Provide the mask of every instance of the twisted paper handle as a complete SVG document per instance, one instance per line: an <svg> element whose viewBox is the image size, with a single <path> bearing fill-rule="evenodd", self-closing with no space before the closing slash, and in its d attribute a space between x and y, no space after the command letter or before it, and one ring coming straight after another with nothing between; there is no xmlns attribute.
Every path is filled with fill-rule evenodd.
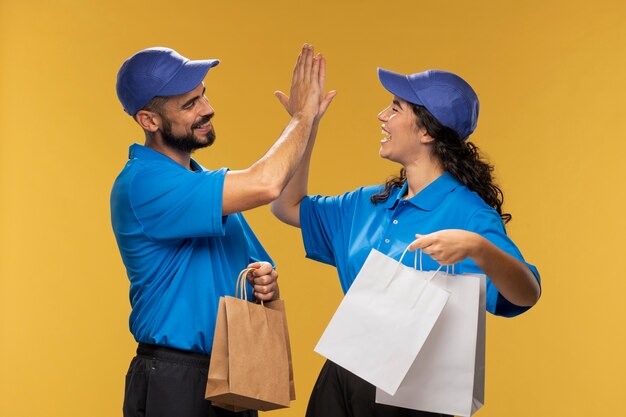
<svg viewBox="0 0 626 417"><path fill-rule="evenodd" d="M410 245L406 247L406 248L403 252L400 258L392 276L392 279L396 276L402 264L402 261L404 257L407 252ZM418 251L415 251L415 257L414 264L416 270L417 262L417 253L419 250L420 256L420 269L418 270L422 271L422 250L418 248ZM441 269L444 266L440 265L439 267L427 280L428 284L434 278ZM391 278L388 283L389 284L391 280Z"/></svg>
<svg viewBox="0 0 626 417"><path fill-rule="evenodd" d="M247 284L246 286L247 275L252 271L254 271L254 268L247 268L242 270L239 275L237 279L236 288L235 294L236 294L238 298L248 301L247 292ZM263 300L260 300L262 306L263 304Z"/></svg>
<svg viewBox="0 0 626 417"><path fill-rule="evenodd" d="M423 252L421 248L418 248L414 253L414 269L418 270L417 263L418 251L419 253L419 271L423 271ZM453 264L451 265L447 265L446 268L446 274L449 274L451 269L451 274L455 276L455 265ZM400 260L401 263L401 261L408 249L408 246L403 253ZM440 268L441 270L441 265Z"/></svg>

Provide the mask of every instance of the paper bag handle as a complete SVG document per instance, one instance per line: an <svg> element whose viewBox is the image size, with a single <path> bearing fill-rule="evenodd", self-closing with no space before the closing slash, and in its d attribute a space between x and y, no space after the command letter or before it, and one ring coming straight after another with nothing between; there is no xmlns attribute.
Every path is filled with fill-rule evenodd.
<svg viewBox="0 0 626 417"><path fill-rule="evenodd" d="M254 269L252 268L246 268L239 273L236 284L236 289L235 293L237 297L241 299L248 300L247 294L247 290L246 281L248 273Z"/></svg>
<svg viewBox="0 0 626 417"><path fill-rule="evenodd" d="M247 268L242 270L237 278L236 289L235 293L238 298L248 301L247 291L247 287L246 282L248 273L254 270L254 268ZM262 306L263 304L263 300L260 300Z"/></svg>
<svg viewBox="0 0 626 417"><path fill-rule="evenodd" d="M393 280L397 275L400 268L402 264L402 260L408 250L408 246L407 246L400 258L393 273L387 282L385 286L385 288L389 286ZM440 267L428 278L426 279L428 285L436 275L441 269L444 266L440 265Z"/></svg>
<svg viewBox="0 0 626 417"><path fill-rule="evenodd" d="M423 252L421 248L419 248L415 251L414 256L414 269L418 269L417 265L417 261L418 251L419 253L419 271L423 271L423 261L422 263L423 256ZM454 268L454 264L450 265L446 265L446 273L449 274L451 268L452 275L456 274L455 273ZM405 255L408 250L409 244L405 249L399 261L401 263ZM440 266L437 272L441 269L443 265L440 264Z"/></svg>
<svg viewBox="0 0 626 417"><path fill-rule="evenodd" d="M412 305L415 306L419 302L423 295L427 286L428 286L443 267L443 265L439 264L439 268L430 275L426 280L426 284L422 288L420 292ZM387 288L393 279L397 274L399 269L402 264L402 261L407 252L410 245L408 245L403 252L399 260L395 270L393 274L386 285ZM422 272L422 255L422 251L419 247L420 257L420 267L419 271ZM417 251L415 251L414 265L414 269L418 270L417 269ZM449 271L449 266L446 266L446 273L450 272ZM452 274L454 274L454 265L452 265Z"/></svg>
<svg viewBox="0 0 626 417"><path fill-rule="evenodd" d="M398 270L402 264L402 261L409 248L409 244L405 249L400 258L397 266L392 277L392 278L397 274ZM438 272L442 269L443 265L440 265L438 269L427 279L427 282L429 282L435 277ZM421 255L422 253L421 249L417 249L419 250L420 254L420 267L419 271L422 271L422 259ZM418 251L415 251L415 254L414 269L417 269L417 253Z"/></svg>

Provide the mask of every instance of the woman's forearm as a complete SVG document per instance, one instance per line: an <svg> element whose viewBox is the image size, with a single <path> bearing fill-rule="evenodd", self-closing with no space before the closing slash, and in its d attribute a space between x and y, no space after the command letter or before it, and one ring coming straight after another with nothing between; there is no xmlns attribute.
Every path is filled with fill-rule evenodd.
<svg viewBox="0 0 626 417"><path fill-rule="evenodd" d="M538 301L541 291L540 286L536 278L529 268L522 262L498 248L485 238L479 235L475 235L477 240L476 247L470 257L487 276L505 298L512 303L521 306L532 306Z"/></svg>
<svg viewBox="0 0 626 417"><path fill-rule="evenodd" d="M300 227L300 220L299 216L300 204L303 198L307 195L308 187L308 180L311 157L320 120L316 120L313 124L306 150L296 171L291 179L282 191L280 195L271 205L271 210L274 215L282 221L296 227Z"/></svg>

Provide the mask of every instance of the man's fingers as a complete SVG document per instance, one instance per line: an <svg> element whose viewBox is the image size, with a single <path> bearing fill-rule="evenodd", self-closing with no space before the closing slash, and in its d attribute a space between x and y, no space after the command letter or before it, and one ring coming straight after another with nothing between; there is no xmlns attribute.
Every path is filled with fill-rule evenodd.
<svg viewBox="0 0 626 417"><path fill-rule="evenodd" d="M279 291L277 282L278 274L275 269L271 269L269 273L261 276L255 277L252 283L255 297L260 300L269 301L274 299L278 297L278 293Z"/></svg>
<svg viewBox="0 0 626 417"><path fill-rule="evenodd" d="M255 293L254 295L257 300L268 301L272 301L277 298L276 292L272 292L264 294L260 293Z"/></svg>
<svg viewBox="0 0 626 417"><path fill-rule="evenodd" d="M313 57L313 61L311 71L311 83L313 83L317 82L319 86L319 78L320 58L320 54L318 54Z"/></svg>
<svg viewBox="0 0 626 417"><path fill-rule="evenodd" d="M270 301L277 297L278 289L278 285L274 282L268 285L254 285L254 295L257 300Z"/></svg>
<svg viewBox="0 0 626 417"><path fill-rule="evenodd" d="M250 279L261 276L270 274L273 270L273 265L268 262L262 261L264 262L256 262L249 264L247 268L252 268L253 270L248 274L248 278Z"/></svg>
<svg viewBox="0 0 626 417"><path fill-rule="evenodd" d="M325 112L332 101L336 94L336 90L332 90L325 95L320 106L320 113L324 113Z"/></svg>
<svg viewBox="0 0 626 417"><path fill-rule="evenodd" d="M261 294L267 294L276 290L276 285L277 284L274 283L267 285L254 285L254 291Z"/></svg>
<svg viewBox="0 0 626 417"><path fill-rule="evenodd" d="M288 108L289 102L289 96L288 96L284 93L281 91L275 91L274 94L287 111L289 111L289 106Z"/></svg>
<svg viewBox="0 0 626 417"><path fill-rule="evenodd" d="M272 283L276 281L276 277L268 274L260 276L254 276L253 281L254 285L267 285Z"/></svg>
<svg viewBox="0 0 626 417"><path fill-rule="evenodd" d="M313 62L313 46L306 44L304 52L304 59L303 74L302 81L308 84L311 80L311 70Z"/></svg>
<svg viewBox="0 0 626 417"><path fill-rule="evenodd" d="M295 66L294 69L292 77L292 83L295 83L294 84L304 77L304 72L303 68L304 64L304 59L305 49L307 45L308 44L304 44L302 49L299 55Z"/></svg>
<svg viewBox="0 0 626 417"><path fill-rule="evenodd" d="M267 263L261 263L261 266L256 269L255 270L253 274L256 277L260 277L265 275L269 275L272 272L273 268L271 264Z"/></svg>
<svg viewBox="0 0 626 417"><path fill-rule="evenodd" d="M326 77L326 61L324 57L320 54L319 55L319 67L318 82L320 87L320 91L323 93L325 91Z"/></svg>
<svg viewBox="0 0 626 417"><path fill-rule="evenodd" d="M321 54L315 54L313 45L305 44L302 49L301 55L298 62L297 76L293 78L290 90L290 95L288 96L281 92L276 92L275 95L292 116L296 113L303 112L316 116L320 113L322 102L326 108L330 102L330 96L328 101L324 102L324 96L320 87L320 82L325 83L325 74L320 80L320 66L325 66L325 62ZM325 73L325 69L322 69L322 73Z"/></svg>
<svg viewBox="0 0 626 417"><path fill-rule="evenodd" d="M283 92L279 90L278 90L274 92L274 95L278 98L281 103L284 103L289 100L289 96Z"/></svg>

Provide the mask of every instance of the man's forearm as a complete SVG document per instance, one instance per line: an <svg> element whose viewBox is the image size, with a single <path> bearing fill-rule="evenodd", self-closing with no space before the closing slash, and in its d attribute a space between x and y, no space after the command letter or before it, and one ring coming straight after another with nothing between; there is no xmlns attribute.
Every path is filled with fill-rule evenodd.
<svg viewBox="0 0 626 417"><path fill-rule="evenodd" d="M231 171L226 175L224 187L223 210L224 215L245 210L267 204L275 200L280 194L296 171L306 150L314 119L314 115L305 113L297 113L291 120L279 138L263 157L246 170L238 171Z"/></svg>
<svg viewBox="0 0 626 417"><path fill-rule="evenodd" d="M311 146L310 141L314 127L314 115L300 114L294 116L277 142L269 149L267 153L250 168L252 170L257 170L261 176L265 177L267 182L270 183L273 191L277 197L291 182L292 178L296 173L300 171L303 164L308 165L308 159L310 158L310 150ZM309 158L305 158L308 151Z"/></svg>

